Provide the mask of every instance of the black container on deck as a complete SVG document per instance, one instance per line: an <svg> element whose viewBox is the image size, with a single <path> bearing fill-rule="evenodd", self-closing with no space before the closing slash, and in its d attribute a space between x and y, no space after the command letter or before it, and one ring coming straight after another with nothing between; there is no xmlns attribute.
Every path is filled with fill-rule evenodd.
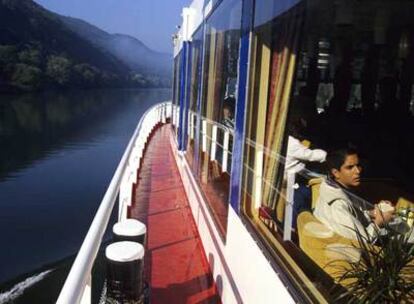
<svg viewBox="0 0 414 304"><path fill-rule="evenodd" d="M131 236L123 235L119 235L115 233L113 233L113 238L114 242L127 241L136 242L141 244L144 246L145 246L146 238L146 234Z"/></svg>
<svg viewBox="0 0 414 304"><path fill-rule="evenodd" d="M120 262L112 261L108 259L107 262L107 298L119 301L122 303L129 301L140 303L143 298L143 265L142 261Z"/></svg>
<svg viewBox="0 0 414 304"><path fill-rule="evenodd" d="M134 242L123 242L125 241L111 244L106 249L106 269L107 303L129 303L133 304L144 303L143 286L144 286L143 277L143 267L144 249L141 244Z"/></svg>

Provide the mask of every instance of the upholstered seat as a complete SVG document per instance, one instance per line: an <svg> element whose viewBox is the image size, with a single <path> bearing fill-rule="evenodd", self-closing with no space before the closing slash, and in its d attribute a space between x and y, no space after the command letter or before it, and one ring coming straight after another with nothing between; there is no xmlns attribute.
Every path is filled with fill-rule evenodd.
<svg viewBox="0 0 414 304"><path fill-rule="evenodd" d="M327 227L321 223L314 221L310 221L305 224L303 228L303 233L312 237L320 238L324 239L325 238L330 238L334 236L334 232Z"/></svg>
<svg viewBox="0 0 414 304"><path fill-rule="evenodd" d="M401 208L410 208L414 209L414 202L413 202L408 199L404 197L399 197L397 202L396 204L396 208L397 210Z"/></svg>
<svg viewBox="0 0 414 304"><path fill-rule="evenodd" d="M312 199L311 206L312 210L315 208L316 204L316 202L319 196L319 192L320 186L323 180L322 176L317 178L313 178L308 181L308 185L311 189Z"/></svg>
<svg viewBox="0 0 414 304"><path fill-rule="evenodd" d="M298 229L299 243L300 247L304 253L329 275L336 280L339 278L340 270L349 266L350 261L356 262L359 257L358 250L352 240L339 236L314 217L312 213L307 211L304 211L299 214L297 222Z"/></svg>

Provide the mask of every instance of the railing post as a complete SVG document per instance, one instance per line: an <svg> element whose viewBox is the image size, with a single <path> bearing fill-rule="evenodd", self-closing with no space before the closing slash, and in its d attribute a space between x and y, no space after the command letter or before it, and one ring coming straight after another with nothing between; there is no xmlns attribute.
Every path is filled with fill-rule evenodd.
<svg viewBox="0 0 414 304"><path fill-rule="evenodd" d="M130 182L129 181L129 165L128 167L122 179L121 178L121 183L119 191L119 219L126 219L127 217L127 210L131 200L131 194L132 190L129 186Z"/></svg>
<svg viewBox="0 0 414 304"><path fill-rule="evenodd" d="M217 138L218 128L216 124L213 124L212 129L212 134L211 151L211 155L210 160L212 161L216 159L217 142Z"/></svg>
<svg viewBox="0 0 414 304"><path fill-rule="evenodd" d="M191 120L192 118L191 122L191 126L192 126L190 131L190 135L191 139L194 139L194 131L195 125L194 121L196 117L196 114L194 113L192 113Z"/></svg>
<svg viewBox="0 0 414 304"><path fill-rule="evenodd" d="M157 110L158 114L158 122L162 122L163 115L162 111L163 109L162 104L160 107L159 105Z"/></svg>
<svg viewBox="0 0 414 304"><path fill-rule="evenodd" d="M193 112L189 111L188 116L187 131L187 135L191 138L193 137L191 137L192 121L192 113Z"/></svg>
<svg viewBox="0 0 414 304"><path fill-rule="evenodd" d="M203 152L207 152L207 122L204 118L202 121L202 150Z"/></svg>
<svg viewBox="0 0 414 304"><path fill-rule="evenodd" d="M230 133L227 129L224 134L223 147L223 159L222 168L222 172L226 172L228 168L228 163L229 145L229 139Z"/></svg>
<svg viewBox="0 0 414 304"><path fill-rule="evenodd" d="M295 172L293 171L288 171L287 174L287 182L286 201L285 212L284 225L284 229L283 238L286 242L286 240L291 240L292 219L293 211L294 194L295 176Z"/></svg>
<svg viewBox="0 0 414 304"><path fill-rule="evenodd" d="M178 130L179 126L179 122L180 116L179 117L180 111L180 106L176 106L175 113L176 121L175 119L176 123L176 127Z"/></svg>
<svg viewBox="0 0 414 304"><path fill-rule="evenodd" d="M89 277L85 286L82 297L80 303L81 304L90 304L91 302L91 286L92 278L90 274Z"/></svg>
<svg viewBox="0 0 414 304"><path fill-rule="evenodd" d="M165 102L162 106L162 123L165 124L166 122L166 106Z"/></svg>
<svg viewBox="0 0 414 304"><path fill-rule="evenodd" d="M264 153L263 149L260 145L256 150L256 155L254 173L254 202L256 209L260 207L262 202L262 195L263 173L263 161Z"/></svg>

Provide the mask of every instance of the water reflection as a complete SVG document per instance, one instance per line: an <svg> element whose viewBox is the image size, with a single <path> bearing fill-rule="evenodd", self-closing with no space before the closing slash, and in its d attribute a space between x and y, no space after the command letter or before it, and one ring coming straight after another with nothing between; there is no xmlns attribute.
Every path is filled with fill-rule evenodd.
<svg viewBox="0 0 414 304"><path fill-rule="evenodd" d="M96 90L92 91L70 91L62 93L48 92L37 94L0 96L0 181L28 165L35 160L45 157L63 145L68 149L72 145L82 144L82 137L92 130L88 129L105 120L107 113L115 112L127 102L141 101L146 94L150 100L152 95L157 95L156 91L116 90ZM89 139L83 144L90 144ZM78 141L72 144L73 140Z"/></svg>
<svg viewBox="0 0 414 304"><path fill-rule="evenodd" d="M2 244L7 244L7 250L0 250L0 283L75 253L80 245L125 148L141 116L147 108L156 103L170 99L170 90L101 90L97 91L73 91L62 93L45 93L20 96L0 96L0 229L3 233Z"/></svg>

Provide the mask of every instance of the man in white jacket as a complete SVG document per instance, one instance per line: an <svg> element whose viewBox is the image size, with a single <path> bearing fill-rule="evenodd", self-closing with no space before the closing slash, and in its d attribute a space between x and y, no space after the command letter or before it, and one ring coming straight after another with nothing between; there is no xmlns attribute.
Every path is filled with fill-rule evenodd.
<svg viewBox="0 0 414 304"><path fill-rule="evenodd" d="M296 229L298 214L302 211L311 209L311 190L300 180L302 180L301 176L306 175L305 170L305 162L324 162L326 157L326 151L319 149L310 149L304 145L296 138L289 135L288 140L287 152L285 166L285 175L289 172L294 172L296 175L296 180L294 196L292 220L292 227Z"/></svg>
<svg viewBox="0 0 414 304"><path fill-rule="evenodd" d="M376 240L378 228L392 220L394 214L392 207L388 208L391 211L380 211L378 207L373 208L359 199L350 192L351 188L359 187L362 169L360 163L357 151L353 149L341 149L328 154L327 158L328 174L328 178L321 183L319 197L316 203L314 214L319 220L337 234L350 239L357 239L356 230L369 242L373 242Z"/></svg>

